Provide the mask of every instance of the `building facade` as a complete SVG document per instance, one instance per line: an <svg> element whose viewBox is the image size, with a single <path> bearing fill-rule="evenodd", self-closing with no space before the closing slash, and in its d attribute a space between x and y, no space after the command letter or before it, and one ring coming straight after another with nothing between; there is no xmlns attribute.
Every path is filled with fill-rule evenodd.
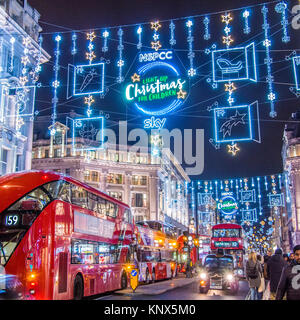
<svg viewBox="0 0 300 320"><path fill-rule="evenodd" d="M39 41L39 34L42 30L38 23L40 16L38 12L28 4L26 0L0 0L0 26L1 30L0 41L0 175L31 168L33 125L34 106L36 87L41 64L49 60L50 56L41 48Z"/></svg>
<svg viewBox="0 0 300 320"><path fill-rule="evenodd" d="M71 139L67 137L69 128L58 121L55 125L56 134L46 139L39 139L33 142L33 150L32 169L47 170L53 170L71 176L92 186L122 201L131 206L136 221L154 220L161 221L170 226L177 228L179 234L187 229L189 223L188 214L187 191L187 184L190 180L180 165L169 150L163 149L161 157L153 156L147 151L131 152L129 146L106 144L104 149L93 151L74 151ZM77 149L80 149L84 142L78 138L76 141Z"/></svg>
<svg viewBox="0 0 300 320"><path fill-rule="evenodd" d="M292 115L291 121L285 127L283 138L282 157L283 163L283 167L286 177L284 192L285 193L287 213L286 220L286 227L288 234L288 240L291 250L296 244L300 244L300 127L299 123L300 117L300 112L298 111Z"/></svg>

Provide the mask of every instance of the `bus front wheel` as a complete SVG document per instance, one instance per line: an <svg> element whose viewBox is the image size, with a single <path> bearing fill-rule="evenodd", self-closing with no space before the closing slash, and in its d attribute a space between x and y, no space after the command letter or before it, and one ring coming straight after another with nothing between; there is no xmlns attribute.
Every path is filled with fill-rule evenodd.
<svg viewBox="0 0 300 320"><path fill-rule="evenodd" d="M83 297L84 288L83 281L82 277L78 274L79 275L76 275L74 282L74 291L73 289L74 300L81 300Z"/></svg>

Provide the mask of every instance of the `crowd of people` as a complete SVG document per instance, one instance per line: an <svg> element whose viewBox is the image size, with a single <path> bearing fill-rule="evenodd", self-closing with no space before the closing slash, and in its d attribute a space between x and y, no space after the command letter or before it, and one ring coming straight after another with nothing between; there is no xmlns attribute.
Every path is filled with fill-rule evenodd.
<svg viewBox="0 0 300 320"><path fill-rule="evenodd" d="M254 252L254 251L250 253L246 265L246 277L248 281L250 289L250 300L300 300L300 245L296 245L293 249L293 252L289 254L283 254L282 250L278 248L274 253L269 249L264 257Z"/></svg>

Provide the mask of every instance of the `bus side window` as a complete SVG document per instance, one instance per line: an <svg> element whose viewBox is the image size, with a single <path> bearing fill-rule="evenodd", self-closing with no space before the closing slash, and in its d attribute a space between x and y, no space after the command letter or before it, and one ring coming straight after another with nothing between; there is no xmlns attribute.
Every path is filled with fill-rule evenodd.
<svg viewBox="0 0 300 320"><path fill-rule="evenodd" d="M100 197L98 197L98 201L96 202L98 202L97 211L101 216L105 216L106 214L106 200Z"/></svg>
<svg viewBox="0 0 300 320"><path fill-rule="evenodd" d="M107 201L106 204L106 215L112 217L112 218L116 218L118 209L118 206L115 204L109 201Z"/></svg>
<svg viewBox="0 0 300 320"><path fill-rule="evenodd" d="M84 189L76 185L71 184L71 196L72 204L77 205L83 208L87 208L87 191Z"/></svg>
<svg viewBox="0 0 300 320"><path fill-rule="evenodd" d="M63 200L61 201L71 202L71 195L70 184L64 181L61 181L60 188L58 196L58 199Z"/></svg>
<svg viewBox="0 0 300 320"><path fill-rule="evenodd" d="M98 204L97 200L98 197L92 193L88 193L88 206L89 210L91 210L95 212L97 212Z"/></svg>

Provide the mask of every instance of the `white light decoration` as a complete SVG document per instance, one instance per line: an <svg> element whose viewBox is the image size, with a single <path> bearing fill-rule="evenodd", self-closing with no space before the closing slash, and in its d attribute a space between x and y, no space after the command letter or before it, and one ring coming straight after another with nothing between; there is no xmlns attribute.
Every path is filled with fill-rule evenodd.
<svg viewBox="0 0 300 320"><path fill-rule="evenodd" d="M194 38L192 35L192 30L193 22L192 20L188 20L186 23L186 27L188 28L188 35L187 40L189 48L188 51L188 57L190 64L189 70L188 71L188 75L190 78L195 76L196 74L196 70L194 67L194 62L195 54L193 51L193 46Z"/></svg>

